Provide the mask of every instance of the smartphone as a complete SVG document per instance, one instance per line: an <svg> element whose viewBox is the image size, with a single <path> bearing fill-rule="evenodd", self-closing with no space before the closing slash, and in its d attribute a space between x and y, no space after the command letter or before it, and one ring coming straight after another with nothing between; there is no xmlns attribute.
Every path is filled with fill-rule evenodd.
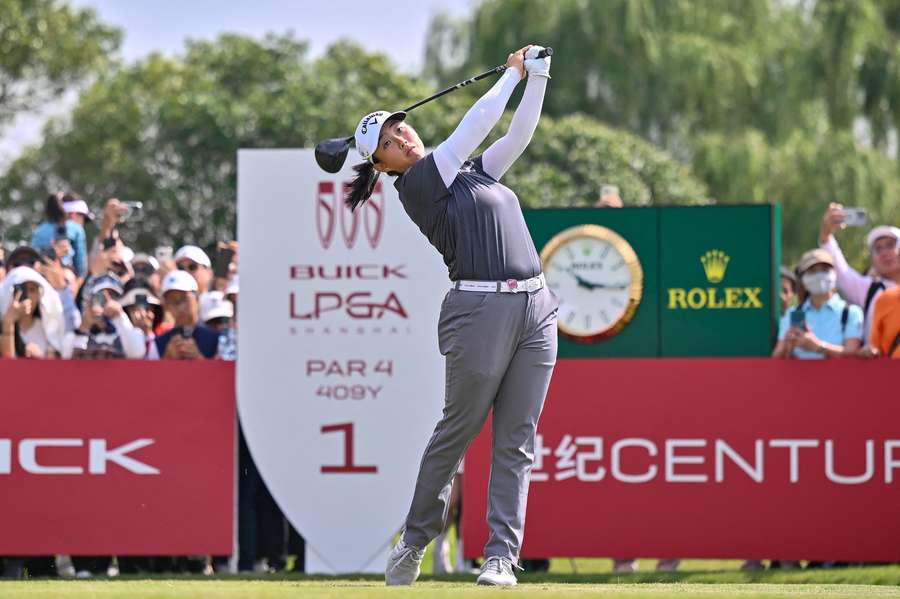
<svg viewBox="0 0 900 599"><path fill-rule="evenodd" d="M601 197L608 196L619 196L619 190L618 186L612 185L603 185L601 188Z"/></svg>
<svg viewBox="0 0 900 599"><path fill-rule="evenodd" d="M213 273L216 278L228 278L230 265L234 255L234 251L230 248L223 248L218 249L214 257L213 268Z"/></svg>
<svg viewBox="0 0 900 599"><path fill-rule="evenodd" d="M155 257L161 265L173 259L173 248L170 246L160 246L156 248L154 253Z"/></svg>
<svg viewBox="0 0 900 599"><path fill-rule="evenodd" d="M143 219L143 202L122 202L124 210L120 217L120 221L124 222L125 220L139 221Z"/></svg>
<svg viewBox="0 0 900 599"><path fill-rule="evenodd" d="M114 237L110 236L111 237L104 238L103 241L103 249L106 250L110 249L116 246L116 240Z"/></svg>
<svg viewBox="0 0 900 599"><path fill-rule="evenodd" d="M57 225L55 233L55 239L56 241L68 239L67 235L66 226L64 225Z"/></svg>
<svg viewBox="0 0 900 599"><path fill-rule="evenodd" d="M92 297L92 305L102 308L106 306L106 296L101 289L101 291L94 293Z"/></svg>
<svg viewBox="0 0 900 599"><path fill-rule="evenodd" d="M795 309L795 310L791 312L790 319L790 327L805 330L806 326L805 317L805 312L799 309Z"/></svg>
<svg viewBox="0 0 900 599"><path fill-rule="evenodd" d="M866 226L868 222L867 217L867 213L865 209L856 207L843 208L844 216L844 223L848 226Z"/></svg>
<svg viewBox="0 0 900 599"><path fill-rule="evenodd" d="M18 296L20 300L27 298L27 289L25 283L15 284L13 290L13 297Z"/></svg>

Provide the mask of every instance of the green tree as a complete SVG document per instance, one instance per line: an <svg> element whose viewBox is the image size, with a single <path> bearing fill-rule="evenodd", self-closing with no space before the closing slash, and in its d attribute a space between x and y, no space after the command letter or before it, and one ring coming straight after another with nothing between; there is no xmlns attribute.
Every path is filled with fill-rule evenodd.
<svg viewBox="0 0 900 599"><path fill-rule="evenodd" d="M653 145L633 135L607 127L584 115L572 115L561 119L543 118L524 156L513 165L505 180L516 192L523 204L531 208L591 206L598 199L601 185L616 184L626 204L637 205L698 203L706 200L708 193L704 183L692 175L690 169Z"/></svg>
<svg viewBox="0 0 900 599"><path fill-rule="evenodd" d="M900 159L896 146L900 124L900 10L899 0L706 0L630 0L531 2L524 0L484 0L467 19L435 19L426 64L426 74L442 83L491 64L528 41L552 45L556 51L546 113L559 117L578 111L640 136L665 149L688 165L707 184L710 196L720 203L779 201L783 203L785 256L793 259L814 243L818 220L829 200L867 208L873 222L898 222L900 175L890 161ZM866 250L857 241L862 231L846 233L848 256L861 267ZM440 49L449 43L469 48L462 59Z"/></svg>
<svg viewBox="0 0 900 599"><path fill-rule="evenodd" d="M9 122L20 112L32 110L61 94L90 75L109 67L113 53L117 50L121 39L121 31L100 22L92 9L73 9L55 0L0 0L0 126Z"/></svg>
<svg viewBox="0 0 900 599"><path fill-rule="evenodd" d="M25 239L38 217L46 189L71 188L82 192L96 206L109 197L144 201L146 217L139 227L125 227L122 232L127 242L145 251L157 243L192 242L207 246L235 234L236 154L240 147L312 147L317 141L353 132L360 116L376 108L398 108L433 92L433 87L398 73L383 55L367 53L353 43L335 43L319 60L309 60L305 44L289 36L269 36L261 40L227 34L214 41L190 43L184 56L169 58L156 55L106 75L82 93L70 119L49 123L42 143L19 158L0 182L0 219L13 225L6 237ZM689 169L639 138L604 127L585 115L544 120L525 158L516 164L507 177L527 206L588 205L596 199L601 183L618 183L625 198L639 204L663 201L693 201L707 197L705 186L690 175ZM457 92L418 109L409 117L427 145L434 145L447 136L467 109L471 98Z"/></svg>

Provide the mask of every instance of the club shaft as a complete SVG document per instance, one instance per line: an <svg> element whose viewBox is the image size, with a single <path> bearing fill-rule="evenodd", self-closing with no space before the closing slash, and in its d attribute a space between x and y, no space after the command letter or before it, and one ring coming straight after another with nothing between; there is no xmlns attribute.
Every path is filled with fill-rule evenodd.
<svg viewBox="0 0 900 599"><path fill-rule="evenodd" d="M438 98L444 95L493 75L503 73L507 67L505 64L493 68L480 74L458 83L417 102L403 110L408 112L422 105ZM553 52L552 48L547 48L538 54L539 59L547 56L551 56Z"/></svg>

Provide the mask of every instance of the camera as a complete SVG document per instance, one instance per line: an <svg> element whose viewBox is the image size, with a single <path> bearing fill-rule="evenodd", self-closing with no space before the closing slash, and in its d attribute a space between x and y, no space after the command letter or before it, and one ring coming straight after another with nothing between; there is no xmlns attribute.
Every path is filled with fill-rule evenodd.
<svg viewBox="0 0 900 599"><path fill-rule="evenodd" d="M106 250L110 249L116 246L116 238L110 236L103 239L102 248Z"/></svg>

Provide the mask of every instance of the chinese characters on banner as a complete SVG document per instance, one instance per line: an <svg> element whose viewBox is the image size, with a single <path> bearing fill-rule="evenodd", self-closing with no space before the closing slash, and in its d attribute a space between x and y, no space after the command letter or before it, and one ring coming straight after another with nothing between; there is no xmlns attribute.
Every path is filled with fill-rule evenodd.
<svg viewBox="0 0 900 599"><path fill-rule="evenodd" d="M535 457L522 557L559 556L768 559L894 562L900 560L900 521L895 514L900 495L900 406L893 398L897 370L890 360L809 362L762 359L559 360L533 449ZM463 516L464 548L475 556L488 536L484 521L490 447L489 432L485 429L467 453Z"/></svg>
<svg viewBox="0 0 900 599"><path fill-rule="evenodd" d="M371 200L352 213L342 204L342 185L353 177L350 163L339 175L326 174L317 167L311 150L251 150L239 152L238 189L242 284L239 316L238 403L242 426L257 464L276 501L307 542L307 572L382 572L393 536L400 528L410 501L421 453L440 414L443 400L443 360L437 349L436 326L441 302L449 286L446 268L440 257L405 214L389 178L380 181Z"/></svg>

